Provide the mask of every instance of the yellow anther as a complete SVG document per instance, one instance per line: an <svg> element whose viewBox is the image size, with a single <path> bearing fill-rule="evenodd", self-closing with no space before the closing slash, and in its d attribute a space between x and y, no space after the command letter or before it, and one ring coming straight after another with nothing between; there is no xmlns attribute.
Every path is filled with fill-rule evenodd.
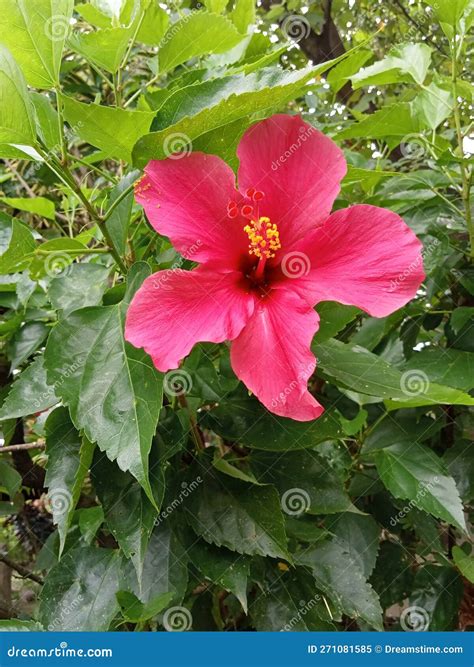
<svg viewBox="0 0 474 667"><path fill-rule="evenodd" d="M250 242L249 247L249 254L254 255L261 260L264 257L268 259L274 257L277 250L281 248L278 229L276 225L271 223L269 217L260 217L259 220L252 220L251 223L245 226L244 230L247 234Z"/></svg>

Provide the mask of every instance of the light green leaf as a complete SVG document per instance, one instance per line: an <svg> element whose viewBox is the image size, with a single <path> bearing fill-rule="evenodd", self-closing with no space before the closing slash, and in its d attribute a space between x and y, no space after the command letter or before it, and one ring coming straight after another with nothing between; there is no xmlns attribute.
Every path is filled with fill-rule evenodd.
<svg viewBox="0 0 474 667"><path fill-rule="evenodd" d="M82 56L87 60L111 73L116 73L120 66L128 45L129 40L132 35L132 27L118 27L102 29L88 33L77 33L70 36L68 42L72 49Z"/></svg>
<svg viewBox="0 0 474 667"><path fill-rule="evenodd" d="M380 61L368 67L364 68L351 77L353 88L357 89L363 86L376 85L381 85L406 81L413 81L419 84L424 82L430 64L432 49L424 43L408 43L396 46Z"/></svg>
<svg viewBox="0 0 474 667"><path fill-rule="evenodd" d="M34 119L34 109L28 94L26 83L23 74L9 51L4 46L0 45L0 146L2 150L2 156L9 157L8 152L11 148L10 144L32 146L36 143L36 131ZM0 12L2 0L0 0Z"/></svg>
<svg viewBox="0 0 474 667"><path fill-rule="evenodd" d="M120 580L120 556L118 550L102 549L81 546L68 550L59 563L50 570L40 596L39 618L45 628L50 631L73 632L83 631L96 632L106 632L119 608L116 598Z"/></svg>
<svg viewBox="0 0 474 667"><path fill-rule="evenodd" d="M341 608L343 612L352 618L360 618L376 630L383 630L382 613L378 597L356 562L352 558L349 549L342 543L336 540L322 542L318 542L296 556L296 563L310 568L318 587L329 596L334 603Z"/></svg>
<svg viewBox="0 0 474 667"><path fill-rule="evenodd" d="M316 309L320 319L318 330L316 334L315 341L319 343L324 341L334 336L342 330L347 324L355 319L360 312L358 308L342 305L335 302L328 301L319 303Z"/></svg>
<svg viewBox="0 0 474 667"><path fill-rule="evenodd" d="M0 274L5 274L14 273L21 270L29 264L27 257L34 249L36 244L33 235L27 226L15 218L11 219L6 216L0 215Z"/></svg>
<svg viewBox="0 0 474 667"><path fill-rule="evenodd" d="M226 17L202 11L194 11L170 26L161 41L161 47L159 53L159 66L160 72L164 73L197 56L214 53L222 53L230 49L244 38Z"/></svg>
<svg viewBox="0 0 474 667"><path fill-rule="evenodd" d="M331 69L327 76L327 80L330 85L336 94L345 84L352 75L359 71L361 67L365 64L372 54L371 50L364 49L360 49L347 58L335 67Z"/></svg>
<svg viewBox="0 0 474 667"><path fill-rule="evenodd" d="M0 460L0 488L6 489L6 491L12 500L20 488L22 483L22 476L5 460Z"/></svg>
<svg viewBox="0 0 474 667"><path fill-rule="evenodd" d="M37 88L51 88L59 83L59 73L64 45L69 29L69 24L73 10L74 0L5 0L0 0L0 14L2 18L0 33L0 41L9 48L20 65L29 84Z"/></svg>
<svg viewBox="0 0 474 667"><path fill-rule="evenodd" d="M45 485L48 489L48 498L52 513L54 522L58 527L60 539L60 555L63 550L76 505L79 499L83 482L88 472L94 450L94 446L86 439L81 437L74 427L69 416L69 411L65 408L59 407L50 414L45 424L46 442L46 451L48 459Z"/></svg>
<svg viewBox="0 0 474 667"><path fill-rule="evenodd" d="M458 546L454 546L452 549L452 554L454 562L462 574L466 579L472 583L474 583L474 558L470 555L466 554L462 548Z"/></svg>
<svg viewBox="0 0 474 667"><path fill-rule="evenodd" d="M137 41L150 45L159 45L169 23L169 15L160 6L158 0L151 0L151 1L145 11L137 36Z"/></svg>
<svg viewBox="0 0 474 667"><path fill-rule="evenodd" d="M55 216L55 207L54 202L44 197L21 198L17 197L0 197L0 201L12 208L28 212L41 216L50 220L54 220Z"/></svg>
<svg viewBox="0 0 474 667"><path fill-rule="evenodd" d="M359 346L353 346L333 339L319 344L315 341L313 348L319 362L318 371L335 380L337 385L362 393L386 399L396 399L391 405L394 408L412 405L430 405L440 403L467 405L474 405L474 399L461 391L454 388L427 382L421 375L421 383L413 386L414 375L408 375L409 371L404 374L390 365L378 356Z"/></svg>
<svg viewBox="0 0 474 667"><path fill-rule="evenodd" d="M120 201L107 219L105 224L117 251L122 255L126 252L126 246L127 236L134 199L134 194L132 189L127 196ZM108 203L109 206L138 178L139 172L135 170L128 174L114 187L109 196Z"/></svg>
<svg viewBox="0 0 474 667"><path fill-rule="evenodd" d="M450 92L442 89L432 82L429 86L425 87L415 99L412 104L415 114L419 114L422 125L434 130L452 113L453 103L453 99Z"/></svg>
<svg viewBox="0 0 474 667"><path fill-rule="evenodd" d="M87 142L105 152L106 157L130 161L132 148L139 139L148 132L155 113L123 109L79 102L67 96L62 96L65 117L69 124L74 127L78 135Z"/></svg>
<svg viewBox="0 0 474 667"><path fill-rule="evenodd" d="M70 314L57 325L50 334L45 354L45 363L50 383L57 383L56 390L62 399L70 408L73 421L78 429L83 429L89 440L96 442L112 461L116 460L122 470L129 471L141 484L151 501L155 502L148 476L148 458L162 402L162 376L156 370L147 354L124 342L123 335L124 308L118 304L112 306L83 308ZM68 382L58 382L69 369Z"/></svg>
<svg viewBox="0 0 474 667"><path fill-rule="evenodd" d="M395 498L407 500L416 507L466 531L466 527L461 500L453 478L449 476L441 459L429 448L415 442L401 442L375 451L373 455L380 477L387 488Z"/></svg>
<svg viewBox="0 0 474 667"><path fill-rule="evenodd" d="M58 114L56 110L52 105L47 95L34 92L30 92L30 96L34 106L36 114L37 126L37 131L38 135L49 150L58 150L61 144L60 132L59 131L60 126Z"/></svg>
<svg viewBox="0 0 474 667"><path fill-rule="evenodd" d="M127 591L119 591L117 594L118 603L120 604L122 615L129 621L137 623L141 621L145 621L155 616L168 607L172 600L174 595L173 593L165 593L151 600L145 604L139 600L135 594Z"/></svg>
<svg viewBox="0 0 474 667"><path fill-rule="evenodd" d="M230 16L232 21L240 33L247 34L249 26L255 22L255 4L254 0L235 0L234 8Z"/></svg>

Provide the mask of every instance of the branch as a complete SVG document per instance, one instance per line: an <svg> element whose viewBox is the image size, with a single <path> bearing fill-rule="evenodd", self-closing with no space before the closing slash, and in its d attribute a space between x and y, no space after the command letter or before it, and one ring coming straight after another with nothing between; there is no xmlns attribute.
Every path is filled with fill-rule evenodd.
<svg viewBox="0 0 474 667"><path fill-rule="evenodd" d="M13 570L14 570L24 578L27 578L37 583L42 585L45 581L40 577L31 572L23 566L12 561L4 552L0 551L0 561L5 564Z"/></svg>
<svg viewBox="0 0 474 667"><path fill-rule="evenodd" d="M0 453L13 452L25 450L36 449L45 449L45 443L41 441L36 441L38 442L16 444L8 446L0 447Z"/></svg>

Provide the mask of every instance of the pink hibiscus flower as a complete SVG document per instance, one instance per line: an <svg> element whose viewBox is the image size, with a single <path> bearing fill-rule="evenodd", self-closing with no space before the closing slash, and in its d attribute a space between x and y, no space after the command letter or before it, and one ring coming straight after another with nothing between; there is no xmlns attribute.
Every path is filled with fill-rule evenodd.
<svg viewBox="0 0 474 667"><path fill-rule="evenodd" d="M147 278L132 300L126 319L125 338L135 346L144 348L160 371L175 369L196 343L231 341L231 362L235 373L272 413L302 421L318 418L324 409L306 389L317 362L309 347L320 322L314 306L325 299L356 306L375 317L383 317L402 307L414 296L424 277L420 241L395 212L370 205L358 205L329 214L347 169L343 153L334 142L296 116L276 115L251 127L243 136L237 151L240 162L237 190L233 170L217 156L195 152L149 163L136 189L136 198L143 206L153 228L170 239L182 256L200 264L190 272L179 268L159 272Z"/></svg>

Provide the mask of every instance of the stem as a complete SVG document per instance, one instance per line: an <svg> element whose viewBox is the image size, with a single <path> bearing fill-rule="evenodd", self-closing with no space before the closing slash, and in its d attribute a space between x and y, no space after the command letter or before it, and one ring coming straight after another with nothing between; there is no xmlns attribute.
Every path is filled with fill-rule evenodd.
<svg viewBox="0 0 474 667"><path fill-rule="evenodd" d="M66 166L68 157L67 144L64 131L63 103L60 97L60 90L57 88L55 88L56 100L58 116L58 120L60 139L62 159L62 163Z"/></svg>
<svg viewBox="0 0 474 667"><path fill-rule="evenodd" d="M134 188L135 183L133 183L125 189L112 203L105 213L102 218L105 222L110 216L114 210L127 196Z"/></svg>
<svg viewBox="0 0 474 667"><path fill-rule="evenodd" d="M462 190L461 195L464 207L466 223L470 241L470 254L472 260L474 257L474 228L470 205L471 172L466 166L464 162L463 137L461 122L461 114L458 100L457 85L457 69L456 46L455 48L457 34L455 34L451 44L452 64L452 84L454 111L454 119L458 144L458 148L461 158L460 166L462 183Z"/></svg>
<svg viewBox="0 0 474 667"><path fill-rule="evenodd" d="M28 443L17 444L1 447L0 448L0 454L5 453L18 451L22 451L34 449L45 449L45 443L41 441L36 441L38 442Z"/></svg>
<svg viewBox="0 0 474 667"><path fill-rule="evenodd" d="M131 104L142 92L143 88L141 87L125 102L124 106L125 108ZM160 75L158 74L152 77L144 86L144 88L147 88L158 80Z"/></svg>
<svg viewBox="0 0 474 667"><path fill-rule="evenodd" d="M0 561L4 563L9 567L14 570L23 577L31 580L37 583L42 585L44 582L42 578L34 574L21 565L14 562L7 556L4 552L0 551Z"/></svg>

